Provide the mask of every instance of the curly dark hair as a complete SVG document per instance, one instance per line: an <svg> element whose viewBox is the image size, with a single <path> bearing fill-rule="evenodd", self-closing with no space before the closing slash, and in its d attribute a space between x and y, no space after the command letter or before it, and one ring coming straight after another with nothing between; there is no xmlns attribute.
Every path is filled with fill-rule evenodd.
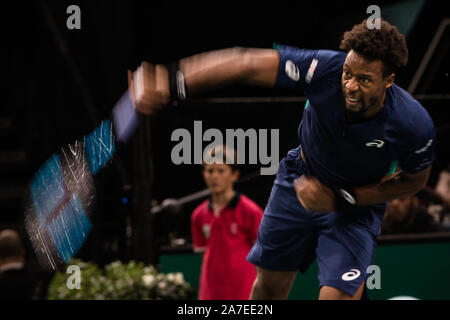
<svg viewBox="0 0 450 320"><path fill-rule="evenodd" d="M397 27L382 19L381 18L380 29L369 29L367 26L367 19L361 23L354 26L351 30L344 33L339 48L347 52L352 50L371 60L381 60L384 66L383 71L383 77L396 72L399 68L403 67L407 64L408 56L408 51L406 43L405 36L398 31Z"/></svg>

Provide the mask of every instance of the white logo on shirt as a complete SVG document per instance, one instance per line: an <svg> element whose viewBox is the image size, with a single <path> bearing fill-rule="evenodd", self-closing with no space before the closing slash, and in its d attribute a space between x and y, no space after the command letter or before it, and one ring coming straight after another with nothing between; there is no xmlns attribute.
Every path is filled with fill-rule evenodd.
<svg viewBox="0 0 450 320"><path fill-rule="evenodd" d="M313 59L310 66L305 79L305 82L309 84L311 81L317 66L318 62L318 60L317 59Z"/></svg>
<svg viewBox="0 0 450 320"><path fill-rule="evenodd" d="M206 239L209 239L210 235L210 226L209 224L205 224L202 226L202 230L204 235Z"/></svg>
<svg viewBox="0 0 450 320"><path fill-rule="evenodd" d="M236 222L233 222L230 227L231 234L236 235L238 231L238 226Z"/></svg>
<svg viewBox="0 0 450 320"><path fill-rule="evenodd" d="M380 148L384 145L384 141L382 140L374 140L371 142L366 143L366 146L370 147L372 146L376 146L374 147Z"/></svg>
<svg viewBox="0 0 450 320"><path fill-rule="evenodd" d="M427 142L426 146L420 149L415 151L416 154L419 154L424 152L432 145L433 139L431 139Z"/></svg>
<svg viewBox="0 0 450 320"><path fill-rule="evenodd" d="M290 78L295 81L298 81L300 78L300 73L298 68L291 60L287 60L285 64L285 71L289 78Z"/></svg>
<svg viewBox="0 0 450 320"><path fill-rule="evenodd" d="M358 269L351 269L350 271L343 274L341 278L345 281L351 281L359 277L361 273Z"/></svg>

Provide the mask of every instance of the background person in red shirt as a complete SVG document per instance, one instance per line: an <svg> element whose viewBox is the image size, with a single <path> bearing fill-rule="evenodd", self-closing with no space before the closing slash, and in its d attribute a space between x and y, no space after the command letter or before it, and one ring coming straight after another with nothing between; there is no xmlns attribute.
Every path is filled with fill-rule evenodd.
<svg viewBox="0 0 450 320"><path fill-rule="evenodd" d="M237 159L235 151L220 145L208 153L217 159L224 159L208 164L204 160L203 169L203 175L206 184L211 191L211 197L199 205L193 212L191 219L191 227L194 252L204 253L200 277L199 300L245 300L249 298L256 275L256 268L246 258L257 237L258 228L264 211L254 202L244 195L237 193L234 189L234 184L240 175L237 166Z"/></svg>

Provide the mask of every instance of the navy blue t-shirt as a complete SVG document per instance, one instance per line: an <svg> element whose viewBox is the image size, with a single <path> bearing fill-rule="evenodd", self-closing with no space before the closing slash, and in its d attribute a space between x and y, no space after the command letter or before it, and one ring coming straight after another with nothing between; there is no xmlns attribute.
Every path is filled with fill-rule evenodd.
<svg viewBox="0 0 450 320"><path fill-rule="evenodd" d="M426 110L407 92L394 84L387 89L384 106L376 116L365 122L351 124L346 120L344 110L344 100L341 83L342 69L347 53L328 50L312 50L300 49L287 46L279 46L280 64L276 82L277 87L303 88L308 100L298 130L298 136L310 173L330 187L354 187L375 183L385 176L394 172L398 165L406 173L416 173L430 167L434 159L435 129L432 121Z"/></svg>

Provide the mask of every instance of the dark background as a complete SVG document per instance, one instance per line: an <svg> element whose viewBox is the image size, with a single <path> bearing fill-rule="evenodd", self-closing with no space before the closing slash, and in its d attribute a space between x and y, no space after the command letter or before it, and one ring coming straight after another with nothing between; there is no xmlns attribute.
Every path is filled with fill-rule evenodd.
<svg viewBox="0 0 450 320"><path fill-rule="evenodd" d="M397 75L396 82L406 90L442 18L450 16L441 1L335 1L259 2L251 6L228 2L210 2L202 4L144 1L9 1L2 3L1 32L2 99L0 109L0 174L0 229L10 226L22 228L24 198L28 183L36 171L51 154L88 133L110 114L115 102L127 88L127 69L135 69L142 60L158 63L168 63L179 58L208 50L237 46L271 48L274 42L308 48L338 49L342 33L369 16L365 9L372 4L380 5L382 16L385 8L400 7L390 18L391 23L412 22L407 37L410 55L408 66ZM301 118L304 103L209 103L202 99L209 97L301 97L304 93L244 87L233 87L216 90L181 108L170 107L154 117L143 119L141 128L128 145L121 147L112 162L94 178L97 190L96 208L92 216L94 229L80 253L81 257L103 263L118 259L135 258L152 262L157 260L157 253L149 257L144 251L154 250L153 246L142 246L149 238L141 224L153 223L147 214L152 198L156 204L167 198L179 198L204 188L200 165L174 166L169 155L175 143L170 140L171 133L177 128L193 129L194 120L202 120L203 128L234 129L263 128L280 130L280 158L297 145L296 131ZM429 185L434 186L438 173L450 162L448 146L449 136L449 31L439 49L440 55L434 56L416 93L425 94L447 94L446 99L419 98L432 117L438 130L436 159ZM181 215L175 219L170 215L152 220L158 231L147 229L156 238L171 231L177 236L189 238L189 219L192 209L200 203L201 199L185 206ZM274 176L261 176L237 185L237 189L251 197L263 208L266 203ZM67 7L73 3L81 7L81 30L67 30ZM411 18L410 7L419 4L423 4L416 20ZM258 171L258 165L241 167L242 176Z"/></svg>

